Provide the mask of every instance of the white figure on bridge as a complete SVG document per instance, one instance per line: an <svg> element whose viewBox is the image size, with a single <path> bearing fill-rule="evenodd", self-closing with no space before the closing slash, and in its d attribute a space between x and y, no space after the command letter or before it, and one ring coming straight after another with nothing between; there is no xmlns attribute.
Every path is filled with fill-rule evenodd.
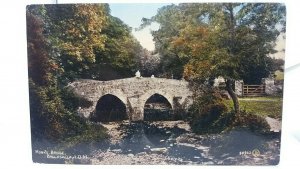
<svg viewBox="0 0 300 169"><path fill-rule="evenodd" d="M135 77L140 78L141 78L141 74L139 70L135 73Z"/></svg>
<svg viewBox="0 0 300 169"><path fill-rule="evenodd" d="M154 75L151 75L151 78L155 78Z"/></svg>

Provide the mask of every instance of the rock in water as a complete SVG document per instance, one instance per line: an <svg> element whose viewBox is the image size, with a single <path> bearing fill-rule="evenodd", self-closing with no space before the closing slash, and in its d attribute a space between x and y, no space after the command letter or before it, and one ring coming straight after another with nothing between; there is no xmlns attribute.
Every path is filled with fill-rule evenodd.
<svg viewBox="0 0 300 169"><path fill-rule="evenodd" d="M155 148L149 149L152 151L150 152L162 153L166 153L168 149L164 147L165 148Z"/></svg>

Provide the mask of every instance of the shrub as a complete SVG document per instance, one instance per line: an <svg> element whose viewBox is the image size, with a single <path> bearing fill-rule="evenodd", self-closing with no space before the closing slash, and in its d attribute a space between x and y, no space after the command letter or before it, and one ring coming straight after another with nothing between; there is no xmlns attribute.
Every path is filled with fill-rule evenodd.
<svg viewBox="0 0 300 169"><path fill-rule="evenodd" d="M76 148L76 146L81 144L85 145L98 143L102 141L104 140L102 139L108 138L107 129L100 125L92 123L87 123L86 127L85 125L85 130L81 131L83 132L78 133L75 135L68 137L67 138L63 140L63 144L62 148L64 149L69 148L74 149L72 148Z"/></svg>
<svg viewBox="0 0 300 169"><path fill-rule="evenodd" d="M83 97L76 94L74 92L72 89L66 87L61 90L61 96L65 107L70 110L75 111L76 111L78 107L86 108L92 106L92 102L84 98Z"/></svg>
<svg viewBox="0 0 300 169"><path fill-rule="evenodd" d="M31 79L29 80L30 110L31 127L32 133L32 137L34 140L39 139L60 140L58 139L62 138L66 130L63 124L63 114L64 110L61 99L58 96L58 91L56 87L48 86L38 86Z"/></svg>
<svg viewBox="0 0 300 169"><path fill-rule="evenodd" d="M261 133L266 133L270 131L270 127L268 123L267 122L264 117L257 115L256 114L244 111L241 111L241 113L238 117L238 121L237 119L236 122L235 126L248 127L251 131Z"/></svg>
<svg viewBox="0 0 300 169"><path fill-rule="evenodd" d="M29 80L30 108L31 129L32 133L32 140L33 144L41 140L47 140L54 144L59 143L69 138L73 138L83 136L87 136L93 140L98 140L106 135L102 134L106 131L101 127L93 126L87 122L77 114L76 110L81 103L89 104L82 99L71 93L71 91L59 89L57 86L39 86L35 84L32 80ZM98 132L94 131L98 130Z"/></svg>
<svg viewBox="0 0 300 169"><path fill-rule="evenodd" d="M190 115L190 125L193 131L198 134L206 134L219 133L225 130L235 127L245 127L254 132L259 133L267 133L270 131L270 127L264 117L255 114L255 113L243 111L242 109L240 114L235 114L233 110L229 111L226 106L222 100L221 95L216 91L212 90L208 90L205 92L203 94L195 99L189 111Z"/></svg>
<svg viewBox="0 0 300 169"><path fill-rule="evenodd" d="M221 95L216 91L212 90L205 92L201 96L196 98L193 103L189 111L191 115L191 117L190 124L193 131L199 134L211 133L215 133L223 131L233 121L234 115L233 113L229 113L227 112L227 108L223 102L222 101Z"/></svg>

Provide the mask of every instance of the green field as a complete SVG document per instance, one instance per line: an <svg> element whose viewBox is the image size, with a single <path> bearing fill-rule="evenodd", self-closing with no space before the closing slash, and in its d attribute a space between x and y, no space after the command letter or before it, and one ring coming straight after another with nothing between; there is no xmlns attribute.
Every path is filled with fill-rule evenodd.
<svg viewBox="0 0 300 169"><path fill-rule="evenodd" d="M241 110L245 110L247 112L256 114L264 117L269 116L269 117L281 119L282 115L282 98L280 97L247 97L245 98L241 98L239 99L240 107ZM229 109L231 109L233 108L233 104L231 100L225 100L224 102Z"/></svg>

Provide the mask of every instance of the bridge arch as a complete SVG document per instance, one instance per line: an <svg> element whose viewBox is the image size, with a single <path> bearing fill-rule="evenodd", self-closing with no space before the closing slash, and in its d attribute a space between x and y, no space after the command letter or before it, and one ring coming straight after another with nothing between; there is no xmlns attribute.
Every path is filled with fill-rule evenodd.
<svg viewBox="0 0 300 169"><path fill-rule="evenodd" d="M98 95L98 100L102 97L109 94L112 95L116 96L116 97L122 101L126 106L127 109L127 96L120 90L116 89L114 90L108 90L102 93L100 94L102 95Z"/></svg>
<svg viewBox="0 0 300 169"><path fill-rule="evenodd" d="M128 119L127 108L126 104L119 98L117 96L110 94L105 94L100 97L96 104L95 110L92 114L91 119L93 121L99 122L100 120L101 122L118 121Z"/></svg>
<svg viewBox="0 0 300 169"><path fill-rule="evenodd" d="M152 90L148 91L140 97L140 100L142 108L144 111L144 107L147 100L152 96L156 94L163 96L170 104L172 109L174 109L173 96L169 94L166 92L159 90Z"/></svg>
<svg viewBox="0 0 300 169"><path fill-rule="evenodd" d="M169 120L173 118L173 110L171 104L166 97L163 96L159 94L155 93L155 94L149 97L146 101L144 105L143 113L143 117L145 121L154 121Z"/></svg>

